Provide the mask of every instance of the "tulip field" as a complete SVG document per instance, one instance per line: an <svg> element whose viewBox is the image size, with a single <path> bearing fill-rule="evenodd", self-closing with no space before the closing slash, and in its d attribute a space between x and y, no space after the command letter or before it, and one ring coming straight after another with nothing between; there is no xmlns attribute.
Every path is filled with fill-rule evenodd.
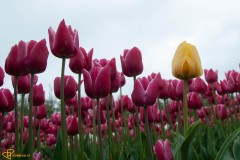
<svg viewBox="0 0 240 160"><path fill-rule="evenodd" d="M5 160L20 159L43 160L174 160L240 160L240 72L235 70L228 70L225 74L225 79L218 80L218 69L202 69L201 60L196 47L185 41L176 46L176 51L172 61L172 74L177 79L164 79L160 73L150 73L147 77L140 76L144 69L142 55L138 47L123 50L122 54L111 59L94 59L94 50L87 51L79 45L78 32L62 20L56 30L50 27L48 31L49 47L45 39L38 41L33 40L26 42L21 40L10 48L4 64L0 64L0 153L0 159ZM54 98L59 100L51 104L49 99L45 95L43 85L37 78L46 70L49 53L62 60L61 73L54 80L53 85ZM131 77L134 85L130 95L122 94L122 89L125 85L126 81L125 77ZM11 75L12 88L3 88L5 74ZM77 75L78 79L64 73L67 66L72 72ZM121 71L117 69L115 60L120 57ZM81 93L81 89L84 85L85 93ZM117 93L117 97L112 95Z"/></svg>

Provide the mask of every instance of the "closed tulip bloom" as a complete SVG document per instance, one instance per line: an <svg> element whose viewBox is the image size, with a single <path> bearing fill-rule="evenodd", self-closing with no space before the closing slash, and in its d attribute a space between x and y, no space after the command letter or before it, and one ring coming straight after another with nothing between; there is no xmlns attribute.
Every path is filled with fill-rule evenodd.
<svg viewBox="0 0 240 160"><path fill-rule="evenodd" d="M200 58L198 54L198 52L195 46L191 44L184 41L178 47L175 53L174 57L172 61L172 72L173 76L179 79L181 79L183 80L195 78L201 76L203 71L202 70Z"/></svg>
<svg viewBox="0 0 240 160"><path fill-rule="evenodd" d="M127 50L129 49L124 50L124 54L120 56L121 62L122 70L125 76L131 77L139 75L143 72L143 65L141 51L136 47L131 48L133 49Z"/></svg>
<svg viewBox="0 0 240 160"><path fill-rule="evenodd" d="M61 124L61 113L59 112L54 112L52 115L52 120L53 124L60 126Z"/></svg>
<svg viewBox="0 0 240 160"><path fill-rule="evenodd" d="M28 73L36 74L41 73L45 71L47 66L47 61L49 53L46 45L46 41L47 40L43 39L42 40L38 42L31 40L33 41L28 42L27 55L25 61L25 66Z"/></svg>
<svg viewBox="0 0 240 160"><path fill-rule="evenodd" d="M70 99L74 97L76 93L78 86L76 82L72 76L64 76L64 98L66 99ZM56 77L54 81L54 91L55 95L59 100L60 98L60 85L61 81L60 77Z"/></svg>
<svg viewBox="0 0 240 160"><path fill-rule="evenodd" d="M158 117L159 113L158 106L156 103L154 105L150 106L147 107L148 115L148 119L150 123L157 122L161 121L160 120L159 115ZM141 107L140 110L140 120L145 123L144 108Z"/></svg>
<svg viewBox="0 0 240 160"><path fill-rule="evenodd" d="M113 81L114 81L117 74L116 61L116 59L114 58L110 59L112 60L103 59L97 60L99 59L94 59L93 62L94 66L104 67L108 65L110 70L111 83Z"/></svg>
<svg viewBox="0 0 240 160"><path fill-rule="evenodd" d="M30 89L30 74L23 76L19 76L18 78L17 93L20 94L25 94L29 93ZM34 84L36 84L38 80L38 79L37 75L34 75ZM15 78L16 77L12 76L12 83L13 87L15 83Z"/></svg>
<svg viewBox="0 0 240 160"><path fill-rule="evenodd" d="M126 82L125 77L122 71L120 74L120 86L123 87L124 86Z"/></svg>
<svg viewBox="0 0 240 160"><path fill-rule="evenodd" d="M120 82L121 84L120 79L120 74L118 71L117 73L114 80L112 81L111 82L111 91L109 92L114 93L118 91L120 87Z"/></svg>
<svg viewBox="0 0 240 160"><path fill-rule="evenodd" d="M207 89L207 85L204 81L204 80L199 77L197 77L193 82L193 87L196 93L197 91L199 94L203 94L206 93Z"/></svg>
<svg viewBox="0 0 240 160"><path fill-rule="evenodd" d="M204 69L204 73L205 79L207 82L207 83L211 84L218 81L218 70L214 71L212 69L206 70L208 69Z"/></svg>
<svg viewBox="0 0 240 160"><path fill-rule="evenodd" d="M171 149L170 144L167 138L165 141L164 141L160 139L159 141L158 139L154 147L154 151L157 157L157 160L173 160L173 155Z"/></svg>
<svg viewBox="0 0 240 160"><path fill-rule="evenodd" d="M83 71L83 72L85 91L88 96L93 99L106 97L110 92L111 86L110 74L110 70L108 65L104 66L106 67L94 66L89 73L85 68Z"/></svg>
<svg viewBox="0 0 240 160"><path fill-rule="evenodd" d="M150 81L145 77L141 78L143 79L138 78L134 83L134 87L133 91L131 95L133 103L137 106L149 106L154 104L156 100L158 93L158 84L160 76L160 74L158 74L155 78Z"/></svg>
<svg viewBox="0 0 240 160"><path fill-rule="evenodd" d="M79 43L78 34L77 30L72 30L71 26L69 26L67 27L64 20L63 19L60 23L56 33L55 32L51 27L48 30L49 38L50 48L54 56L58 57L59 58L70 58L76 55L79 47Z"/></svg>
<svg viewBox="0 0 240 160"><path fill-rule="evenodd" d="M33 153L33 160L42 160L42 156L41 152L37 153L35 153L37 152Z"/></svg>
<svg viewBox="0 0 240 160"><path fill-rule="evenodd" d="M10 54L9 52L8 56L5 61L5 70L7 74L14 76L19 76L26 75L28 74L25 67L25 61L27 54L27 43L23 41L21 41L17 44L19 45L14 45L11 49Z"/></svg>
<svg viewBox="0 0 240 160"><path fill-rule="evenodd" d="M88 53L88 55L86 52L84 48L80 47L77 51L77 52L76 56L75 56L71 58L70 57L69 66L71 70L71 71L77 74L82 73L82 69L85 69L89 71L91 69L92 65L92 59L93 53L93 49L91 49Z"/></svg>
<svg viewBox="0 0 240 160"><path fill-rule="evenodd" d="M220 83L218 83L216 88L217 92L219 95L223 95L227 93L228 89L227 91L227 81L225 80L220 80Z"/></svg>
<svg viewBox="0 0 240 160"><path fill-rule="evenodd" d="M45 100L45 90L44 92L42 84L38 84L40 85L34 85L33 88L33 106L39 106L44 104Z"/></svg>
<svg viewBox="0 0 240 160"><path fill-rule="evenodd" d="M162 88L159 92L158 94L158 98L163 99L167 99L169 96L169 91L168 93L169 87L169 82L167 80L163 79L162 82L163 87Z"/></svg>
<svg viewBox="0 0 240 160"><path fill-rule="evenodd" d="M55 135L53 134L48 134L46 140L47 145L50 146L54 145L57 141L57 139Z"/></svg>
<svg viewBox="0 0 240 160"><path fill-rule="evenodd" d="M200 109L202 106L202 102L198 94L199 93L194 92L190 92L192 93L189 93L188 100L188 107L192 109Z"/></svg>
<svg viewBox="0 0 240 160"><path fill-rule="evenodd" d="M0 89L0 112L9 112L14 109L14 99L12 94L9 89Z"/></svg>
<svg viewBox="0 0 240 160"><path fill-rule="evenodd" d="M67 134L71 136L73 136L77 134L78 134L79 131L78 126L77 117L75 116L69 115L71 116L68 116L66 120L67 122Z"/></svg>
<svg viewBox="0 0 240 160"><path fill-rule="evenodd" d="M0 88L3 84L4 80L4 72L1 66L0 67Z"/></svg>
<svg viewBox="0 0 240 160"><path fill-rule="evenodd" d="M41 106L37 106L36 117L37 119L41 119L45 118L47 114L46 109L46 105L39 105Z"/></svg>

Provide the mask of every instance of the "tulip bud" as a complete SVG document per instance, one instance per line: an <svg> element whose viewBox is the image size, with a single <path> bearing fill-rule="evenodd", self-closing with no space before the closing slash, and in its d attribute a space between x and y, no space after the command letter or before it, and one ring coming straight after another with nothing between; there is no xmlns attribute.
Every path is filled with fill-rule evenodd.
<svg viewBox="0 0 240 160"><path fill-rule="evenodd" d="M204 79L202 79L200 77L196 78L193 82L193 86L194 90L200 94L204 94L207 90L207 86L205 82L202 80Z"/></svg>
<svg viewBox="0 0 240 160"><path fill-rule="evenodd" d="M77 74L82 73L82 69L85 69L89 71L91 69L92 65L92 61L93 49L91 49L88 53L88 55L86 52L84 48L80 47L77 51L77 52L76 56L72 57L69 62L69 66L72 72L77 73Z"/></svg>
<svg viewBox="0 0 240 160"><path fill-rule="evenodd" d="M45 90L44 92L42 84L38 84L40 85L34 85L33 88L33 105L35 106L39 106L44 104L45 100Z"/></svg>
<svg viewBox="0 0 240 160"><path fill-rule="evenodd" d="M191 92L188 97L188 107L192 109L200 109L202 106L202 102L198 94L199 93L193 92Z"/></svg>
<svg viewBox="0 0 240 160"><path fill-rule="evenodd" d="M79 43L78 34L77 30L72 30L71 26L69 26L67 27L64 20L63 19L60 23L56 33L55 32L51 27L48 30L50 47L53 54L55 56L59 58L70 58L76 55L79 47Z"/></svg>
<svg viewBox="0 0 240 160"><path fill-rule="evenodd" d="M211 84L218 81L218 71L216 70L217 71L213 71L211 68L210 70L204 69L204 73L205 79L207 82L207 83Z"/></svg>
<svg viewBox="0 0 240 160"><path fill-rule="evenodd" d="M1 66L0 69L0 88L3 84L4 80L4 72Z"/></svg>
<svg viewBox="0 0 240 160"><path fill-rule="evenodd" d="M9 112L14 109L14 99L12 94L9 89L0 89L0 112Z"/></svg>
<svg viewBox="0 0 240 160"><path fill-rule="evenodd" d="M67 131L68 135L73 136L77 134L78 134L79 131L78 126L77 118L78 117L74 116L70 115L72 116L68 116L66 120L67 122Z"/></svg>
<svg viewBox="0 0 240 160"><path fill-rule="evenodd" d="M201 76L203 71L202 70L200 58L198 54L198 52L195 46L191 44L184 41L178 47L175 53L174 57L172 61L172 72L173 76L179 79L186 80L194 78Z"/></svg>
<svg viewBox="0 0 240 160"><path fill-rule="evenodd" d="M133 91L131 95L133 103L138 106L149 106L154 104L156 100L158 93L158 83L160 78L160 74L158 74L154 79L150 81L145 77L141 78L143 79L138 78L134 83L134 87Z"/></svg>
<svg viewBox="0 0 240 160"><path fill-rule="evenodd" d="M139 75L143 72L143 67L141 51L136 47L131 48L133 49L127 50L129 49L124 50L124 54L120 56L121 62L122 70L125 76L131 77Z"/></svg>
<svg viewBox="0 0 240 160"><path fill-rule="evenodd" d="M160 139L159 141L158 139L154 147L154 151L157 157L157 160L173 160L173 155L171 149L170 144L167 138L165 141L164 141Z"/></svg>
<svg viewBox="0 0 240 160"><path fill-rule="evenodd" d="M37 106L36 117L37 119L41 119L45 118L47 114L46 110L46 106L44 105L40 105L42 106Z"/></svg>

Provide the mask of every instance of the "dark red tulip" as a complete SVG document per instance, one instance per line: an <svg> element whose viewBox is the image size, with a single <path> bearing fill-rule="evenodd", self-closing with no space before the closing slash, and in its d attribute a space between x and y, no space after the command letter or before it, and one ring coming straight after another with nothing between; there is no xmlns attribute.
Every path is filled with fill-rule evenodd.
<svg viewBox="0 0 240 160"><path fill-rule="evenodd" d="M54 112L52 115L52 120L53 124L60 126L61 124L61 113L59 112Z"/></svg>
<svg viewBox="0 0 240 160"><path fill-rule="evenodd" d="M122 55L120 56L121 62L122 70L125 76L131 77L139 75L143 72L143 65L141 51L136 47L131 48L133 49L127 50L129 49L124 50L123 57Z"/></svg>
<svg viewBox="0 0 240 160"><path fill-rule="evenodd" d="M4 72L1 66L0 67L0 87L3 85L4 81Z"/></svg>
<svg viewBox="0 0 240 160"><path fill-rule="evenodd" d="M34 85L33 88L33 106L39 106L44 104L45 100L45 90L44 92L42 84L38 84L40 85Z"/></svg>
<svg viewBox="0 0 240 160"><path fill-rule="evenodd" d="M18 78L17 93L20 94L25 94L29 93L30 89L30 74L23 76L19 76ZM34 75L34 85L37 83L38 79L37 75ZM12 76L12 83L13 87L15 83L15 78L16 77Z"/></svg>
<svg viewBox="0 0 240 160"><path fill-rule="evenodd" d="M19 45L14 45L11 49L10 54L9 52L8 56L5 61L5 70L7 74L14 76L20 76L28 74L25 67L25 61L27 54L27 43L23 41L21 41L17 44Z"/></svg>
<svg viewBox="0 0 240 160"><path fill-rule="evenodd" d="M71 71L77 74L82 73L82 69L85 69L89 71L91 69L92 65L92 59L93 53L93 49L91 49L88 53L88 55L86 52L84 48L80 47L77 51L77 52L76 56L75 56L71 58L70 57L69 66L71 70Z"/></svg>
<svg viewBox="0 0 240 160"><path fill-rule="evenodd" d="M38 42L34 41L33 40L28 43L28 47L27 54L25 61L25 66L28 73L37 74L41 73L45 71L47 66L47 61L49 53L46 45L46 41L47 40L43 39L42 40Z"/></svg>
<svg viewBox="0 0 240 160"><path fill-rule="evenodd" d="M195 78L193 82L193 85L194 91L200 93L198 94L202 94L206 93L207 89L207 85L204 81L204 80L199 77L197 78Z"/></svg>
<svg viewBox="0 0 240 160"><path fill-rule="evenodd" d="M143 79L138 78L134 83L134 87L133 91L131 95L133 103L138 106L149 106L154 104L156 100L158 93L158 89L160 74L158 74L155 78L150 81L145 77L141 78Z"/></svg>
<svg viewBox="0 0 240 160"><path fill-rule="evenodd" d="M188 96L188 107L192 109L200 109L202 107L202 103L201 99L198 94L199 93L194 92L190 92Z"/></svg>
<svg viewBox="0 0 240 160"><path fill-rule="evenodd" d="M160 122L160 119L158 115L159 115L158 105L155 103L154 105L150 106L147 107L148 113L148 119L150 123L155 122ZM145 122L144 110L145 109L141 107L140 110L140 120L143 122Z"/></svg>
<svg viewBox="0 0 240 160"><path fill-rule="evenodd" d="M41 118L40 127L41 129L45 131L45 130L49 128L49 123L50 123L49 119L43 118L42 120Z"/></svg>
<svg viewBox="0 0 240 160"><path fill-rule="evenodd" d="M162 82L163 87L162 88L160 91L159 89L158 98L163 99L167 99L169 96L169 91L168 93L169 87L169 82L168 81L163 79Z"/></svg>
<svg viewBox="0 0 240 160"><path fill-rule="evenodd" d="M42 106L37 106L36 117L37 119L41 119L45 118L47 114L46 109L46 105L40 105Z"/></svg>
<svg viewBox="0 0 240 160"><path fill-rule="evenodd" d="M240 90L239 82L238 82L240 78L238 78L239 76L240 73L239 73L234 70L230 70L232 71L228 71L225 75L226 75L227 83L227 89L229 93L233 93L236 92Z"/></svg>
<svg viewBox="0 0 240 160"><path fill-rule="evenodd" d="M70 99L74 97L78 88L78 85L72 76L66 76L65 74L64 79L64 98L66 99ZM60 77L56 77L54 81L54 91L55 95L59 100L60 98L60 87L61 79Z"/></svg>
<svg viewBox="0 0 240 160"><path fill-rule="evenodd" d="M37 152L33 153L33 160L42 160L42 156L41 152L37 153L35 153Z"/></svg>
<svg viewBox="0 0 240 160"><path fill-rule="evenodd" d="M122 103L123 109L124 109L132 113L136 112L135 111L135 106L134 106L132 101L131 98L130 99L128 95L124 95L123 97L122 95Z"/></svg>
<svg viewBox="0 0 240 160"><path fill-rule="evenodd" d="M54 134L48 134L46 140L48 146L50 146L54 145L57 141L57 139Z"/></svg>
<svg viewBox="0 0 240 160"><path fill-rule="evenodd" d="M227 93L228 92L227 87L227 81L225 80L221 81L223 80L220 80L220 84L219 82L216 87L217 92L219 95L223 95Z"/></svg>
<svg viewBox="0 0 240 160"><path fill-rule="evenodd" d="M160 139L159 141L158 139L154 147L154 151L157 157L157 160L173 160L173 155L171 149L170 143L167 138L165 141L164 141Z"/></svg>
<svg viewBox="0 0 240 160"><path fill-rule="evenodd" d="M204 69L204 73L205 79L207 82L207 83L211 84L218 81L218 71L216 70L217 71L213 71L211 68L210 70Z"/></svg>
<svg viewBox="0 0 240 160"><path fill-rule="evenodd" d="M120 74L120 86L123 87L124 86L126 82L125 77L122 71Z"/></svg>
<svg viewBox="0 0 240 160"><path fill-rule="evenodd" d="M108 65L104 66L106 67L94 66L89 73L85 68L83 71L83 72L85 91L88 96L93 99L106 97L110 92L111 86L110 74L110 70Z"/></svg>
<svg viewBox="0 0 240 160"><path fill-rule="evenodd" d="M161 79L161 75L159 72L160 77L159 80L158 84L159 83L158 87L159 91L162 90L162 89L164 85L162 77ZM148 76L149 81L150 80L153 79L158 75L156 73L152 73L152 74Z"/></svg>
<svg viewBox="0 0 240 160"><path fill-rule="evenodd" d="M64 20L62 20L59 25L56 34L55 31L50 27L48 30L50 47L53 54L54 55L59 58L70 58L76 55L79 47L79 43L78 34L77 30L72 30L71 26L69 26L67 27Z"/></svg>
<svg viewBox="0 0 240 160"><path fill-rule="evenodd" d="M9 112L14 109L14 99L12 94L9 89L0 89L0 112Z"/></svg>
<svg viewBox="0 0 240 160"><path fill-rule="evenodd" d="M66 120L67 124L67 134L71 136L73 136L77 134L78 134L79 131L78 126L77 117L75 116L69 115L71 116L68 116Z"/></svg>
<svg viewBox="0 0 240 160"><path fill-rule="evenodd" d="M118 71L117 73L114 80L112 81L111 82L111 91L109 92L113 93L117 92L119 89L121 84L119 83L121 83L120 78L120 74Z"/></svg>

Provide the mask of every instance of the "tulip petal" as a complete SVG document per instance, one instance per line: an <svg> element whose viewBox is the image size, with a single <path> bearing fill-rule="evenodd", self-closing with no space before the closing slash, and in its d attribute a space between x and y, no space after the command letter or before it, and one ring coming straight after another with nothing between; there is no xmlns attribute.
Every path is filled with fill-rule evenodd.
<svg viewBox="0 0 240 160"><path fill-rule="evenodd" d="M83 73L84 81L85 91L88 96L92 98L95 98L94 92L93 91L92 80L90 75L89 72L84 69L83 68Z"/></svg>
<svg viewBox="0 0 240 160"><path fill-rule="evenodd" d="M145 105L145 101L146 97L145 96L145 92L143 87L140 81L139 80L138 78L137 81L136 79L134 83L134 87L133 91L131 95L133 103L137 106L143 106Z"/></svg>

